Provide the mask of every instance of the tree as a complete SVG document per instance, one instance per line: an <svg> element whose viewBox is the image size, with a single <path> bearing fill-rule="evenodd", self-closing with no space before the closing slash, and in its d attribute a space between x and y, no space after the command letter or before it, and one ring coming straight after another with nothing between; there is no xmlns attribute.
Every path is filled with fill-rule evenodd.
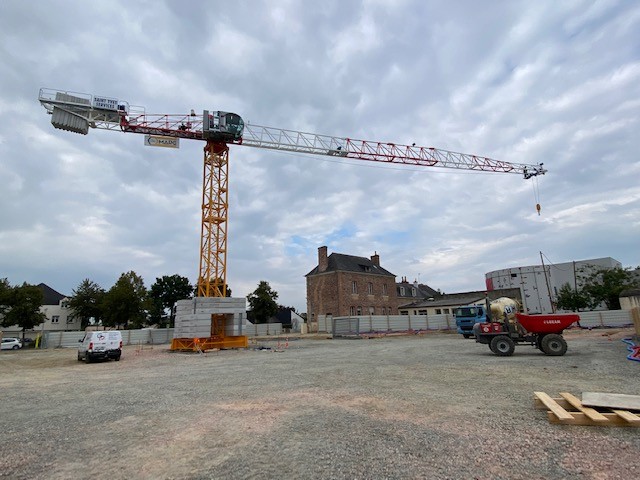
<svg viewBox="0 0 640 480"><path fill-rule="evenodd" d="M88 326L91 318L98 322L102 317L102 302L106 291L96 283L88 279L84 279L81 283L72 293L73 294L69 301L69 308L73 311L74 315L80 318L82 331Z"/></svg>
<svg viewBox="0 0 640 480"><path fill-rule="evenodd" d="M151 303L150 319L153 324L168 324L171 328L174 324L174 307L177 301L183 299L191 298L193 293L194 288L189 282L188 278L175 274L170 276L164 276L160 278L156 278L156 282L152 285L149 291L149 296Z"/></svg>
<svg viewBox="0 0 640 480"><path fill-rule="evenodd" d="M139 328L145 324L149 304L147 291L143 279L134 272L130 271L122 274L114 286L104 295L104 299L102 303L103 309L103 325L111 327L126 328L132 327Z"/></svg>
<svg viewBox="0 0 640 480"><path fill-rule="evenodd" d="M25 283L21 286L9 287L5 279L1 288L6 309L0 321L0 326L7 327L17 324L22 330L23 341L24 339L24 331L30 329L44 322L45 318L45 314L39 311L43 301L43 294L41 289L37 286Z"/></svg>
<svg viewBox="0 0 640 480"><path fill-rule="evenodd" d="M629 268L623 268L617 267L610 269L598 269L589 274L586 278L583 290L588 296L590 300L590 307L594 308L603 301L609 310L617 310L621 309L619 298L621 292L626 289L635 288L639 285L635 280Z"/></svg>
<svg viewBox="0 0 640 480"><path fill-rule="evenodd" d="M6 310L8 309L9 295L12 289L11 285L9 283L7 278L2 278L4 279L0 279L0 320L1 320Z"/></svg>
<svg viewBox="0 0 640 480"><path fill-rule="evenodd" d="M276 301L278 297L278 293L272 289L267 281L260 281L258 286L255 291L248 295L247 299L257 323L266 323L270 317L276 314L278 307Z"/></svg>
<svg viewBox="0 0 640 480"><path fill-rule="evenodd" d="M581 290L576 290L571 287L569 283L565 283L559 290L556 302L557 309L570 310L574 312L587 308L589 305L589 297Z"/></svg>

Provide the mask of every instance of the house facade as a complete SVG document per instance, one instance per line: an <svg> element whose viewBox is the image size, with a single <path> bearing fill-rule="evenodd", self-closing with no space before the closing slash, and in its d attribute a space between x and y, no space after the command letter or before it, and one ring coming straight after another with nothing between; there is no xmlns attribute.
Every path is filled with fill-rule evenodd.
<svg viewBox="0 0 640 480"><path fill-rule="evenodd" d="M37 285L43 291L43 303L39 310L45 315L45 319L44 323L35 328L34 331L69 331L81 329L81 322L79 318L74 317L71 310L68 305L69 301L68 297L58 292L44 283Z"/></svg>
<svg viewBox="0 0 640 480"><path fill-rule="evenodd" d="M408 282L407 277L402 277L401 281L396 284L396 289L398 301L398 309L409 303L421 302L429 299L434 300L443 295L441 293L424 284L420 284L416 279L413 283Z"/></svg>
<svg viewBox="0 0 640 480"><path fill-rule="evenodd" d="M376 253L369 258L335 253L328 254L327 246L323 246L318 249L318 265L306 275L307 299L307 321L312 323L317 321L319 315L326 316L387 315L397 314L398 300L396 290L395 275L380 266L380 256Z"/></svg>
<svg viewBox="0 0 640 480"><path fill-rule="evenodd" d="M440 315L449 314L453 315L458 307L485 304L487 300L492 301L501 297L507 297L515 300L522 304L520 289L501 289L490 292L482 291L477 291L449 294L445 294L406 304L399 306L399 313L403 315Z"/></svg>
<svg viewBox="0 0 640 480"><path fill-rule="evenodd" d="M43 323L30 330L25 330L25 336L32 337L42 332L69 331L81 330L81 320L74 317L71 310L68 305L69 298L43 283L36 286L43 292L43 302L40 308L40 312L44 314L45 318ZM22 329L17 325L3 328L4 336L21 336Z"/></svg>

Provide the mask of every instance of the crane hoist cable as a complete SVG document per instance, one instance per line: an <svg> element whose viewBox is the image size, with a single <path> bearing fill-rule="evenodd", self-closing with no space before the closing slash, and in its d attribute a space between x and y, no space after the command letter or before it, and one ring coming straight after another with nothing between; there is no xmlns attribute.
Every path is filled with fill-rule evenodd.
<svg viewBox="0 0 640 480"><path fill-rule="evenodd" d="M540 194L538 181L538 177L537 176L533 178L532 186L533 188L534 198L535 204L538 215L539 217L541 213L540 197Z"/></svg>

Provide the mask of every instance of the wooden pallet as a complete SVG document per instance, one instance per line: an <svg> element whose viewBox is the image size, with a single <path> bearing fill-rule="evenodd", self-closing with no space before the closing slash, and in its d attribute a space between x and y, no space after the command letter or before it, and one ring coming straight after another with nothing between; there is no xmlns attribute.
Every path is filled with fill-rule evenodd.
<svg viewBox="0 0 640 480"><path fill-rule="evenodd" d="M578 398L568 392L560 393L561 398L553 398L543 392L534 392L534 405L536 409L546 409L549 422L556 424L603 426L621 426L640 427L640 412L633 412L626 410L611 408L599 408L597 411L595 408L584 406Z"/></svg>

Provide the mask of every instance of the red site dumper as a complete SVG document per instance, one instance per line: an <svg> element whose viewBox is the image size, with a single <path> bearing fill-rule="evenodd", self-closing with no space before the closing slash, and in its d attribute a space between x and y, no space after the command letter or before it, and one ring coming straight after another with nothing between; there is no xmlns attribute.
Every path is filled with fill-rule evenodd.
<svg viewBox="0 0 640 480"><path fill-rule="evenodd" d="M563 330L581 319L578 314L549 314L531 315L516 313L513 321L505 318L503 322L496 322L476 323L473 328L476 342L488 345L494 354L500 356L511 356L514 352L516 344L529 344L536 347L547 355L558 356L564 355L567 350L567 344L562 335Z"/></svg>

